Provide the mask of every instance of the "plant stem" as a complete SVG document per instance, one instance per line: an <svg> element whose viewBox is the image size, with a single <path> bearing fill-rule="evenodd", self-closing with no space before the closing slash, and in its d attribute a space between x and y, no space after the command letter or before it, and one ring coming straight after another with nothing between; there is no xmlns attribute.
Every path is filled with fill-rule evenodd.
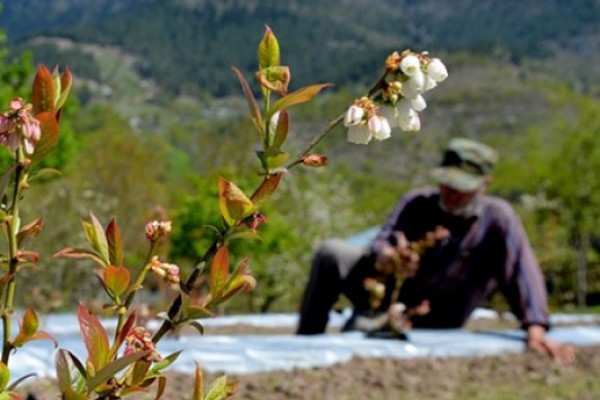
<svg viewBox="0 0 600 400"><path fill-rule="evenodd" d="M324 131L313 139L304 150L300 152L294 160L287 164L285 168L288 170L301 163L306 155L315 147L336 127L342 122L344 118L344 113L339 116L331 121Z"/></svg>
<svg viewBox="0 0 600 400"><path fill-rule="evenodd" d="M148 272L150 268L150 263L154 250L156 243L155 241L152 241L144 263L144 265L138 276L134 285L139 288L143 283ZM118 338L120 330L121 330L130 306L134 299L137 292L137 290L132 290L128 295L123 305L126 311L119 313L117 327L115 333L115 339Z"/></svg>
<svg viewBox="0 0 600 400"><path fill-rule="evenodd" d="M21 181L23 178L23 173L25 168L23 165L24 155L20 146L16 153L16 165L14 186L12 204L7 222L8 232L8 255L9 265L8 274L10 277L7 285L7 289L3 305L2 319L4 336L3 335L2 361L6 366L8 364L10 353L13 348L10 338L12 327L12 318L16 285L16 276L18 261L17 255L18 251L17 237L19 226L19 202L22 186Z"/></svg>

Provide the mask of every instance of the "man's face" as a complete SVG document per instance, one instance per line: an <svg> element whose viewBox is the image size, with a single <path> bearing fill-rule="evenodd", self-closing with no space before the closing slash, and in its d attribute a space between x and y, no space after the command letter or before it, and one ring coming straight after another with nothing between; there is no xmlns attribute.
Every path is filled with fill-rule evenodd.
<svg viewBox="0 0 600 400"><path fill-rule="evenodd" d="M440 193L442 202L447 211L451 213L457 212L467 206L475 197L482 189L479 189L469 192L460 191L444 185L440 185Z"/></svg>

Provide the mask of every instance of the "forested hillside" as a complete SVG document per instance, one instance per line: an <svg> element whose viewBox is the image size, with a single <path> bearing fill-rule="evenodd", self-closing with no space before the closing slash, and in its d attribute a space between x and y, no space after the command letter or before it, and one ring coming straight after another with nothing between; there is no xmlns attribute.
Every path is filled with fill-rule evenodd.
<svg viewBox="0 0 600 400"><path fill-rule="evenodd" d="M479 54L502 54L517 63L529 59L547 59L561 51L568 51L581 58L588 58L593 44L589 35L597 34L597 22L600 18L600 3L596 0L581 0L576 2L524 0L481 1L469 0L450 2L439 0L372 0L367 2L360 0L329 1L313 0L294 1L266 0L196 0L58 1L25 0L6 3L0 21L13 43L29 46L32 38L40 35L66 37L78 42L115 46L138 57L134 68L144 77L159 81L162 87L172 93L221 96L236 93L237 87L228 74L230 66L237 65L248 71L252 70L255 54L248 41L259 36L263 24L271 25L286 46L283 54L285 62L295 66L295 84L300 85L311 79L345 85L372 79L377 59L391 50L411 46L418 50L425 49L435 53L464 52ZM38 51L40 59L54 62L56 55ZM74 69L92 74L94 69L88 66ZM581 77L589 75L589 71L580 71ZM72 65L76 63L71 54Z"/></svg>

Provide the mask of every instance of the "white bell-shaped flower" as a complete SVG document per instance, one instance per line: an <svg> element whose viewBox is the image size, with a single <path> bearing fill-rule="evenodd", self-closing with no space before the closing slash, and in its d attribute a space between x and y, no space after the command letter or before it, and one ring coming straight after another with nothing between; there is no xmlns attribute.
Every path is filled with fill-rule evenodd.
<svg viewBox="0 0 600 400"><path fill-rule="evenodd" d="M370 117L368 123L369 129L375 139L381 141L386 139L390 137L391 133L391 127L387 119L381 115L374 115Z"/></svg>
<svg viewBox="0 0 600 400"><path fill-rule="evenodd" d="M350 143L359 144L367 144L371 141L372 135L367 124L362 124L358 125L349 126L348 129L347 135L347 139Z"/></svg>
<svg viewBox="0 0 600 400"><path fill-rule="evenodd" d="M414 110L419 111L419 112L424 110L427 106L427 104L423 96L422 95L418 95L413 99L411 101L411 105Z"/></svg>
<svg viewBox="0 0 600 400"><path fill-rule="evenodd" d="M404 74L408 76L408 77L412 77L417 71L420 71L420 59L415 55L411 54L404 57L400 63L400 68Z"/></svg>
<svg viewBox="0 0 600 400"><path fill-rule="evenodd" d="M348 109L345 115L344 120L344 126L349 127L361 124L365 115L365 111L362 107L355 105L351 105Z"/></svg>
<svg viewBox="0 0 600 400"><path fill-rule="evenodd" d="M445 80L448 76L448 72L446 67L440 59L436 58L432 58L427 66L427 72L429 76L432 79L437 82L441 82Z"/></svg>

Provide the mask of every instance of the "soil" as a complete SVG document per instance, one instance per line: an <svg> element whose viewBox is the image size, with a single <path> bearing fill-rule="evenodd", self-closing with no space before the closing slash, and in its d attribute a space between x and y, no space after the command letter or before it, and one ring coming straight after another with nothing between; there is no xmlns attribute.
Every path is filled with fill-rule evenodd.
<svg viewBox="0 0 600 400"><path fill-rule="evenodd" d="M600 386L597 376L600 371L600 346L579 347L576 361L569 365L562 365L543 356L529 352L488 357L460 358L374 359L355 358L345 363L324 368L298 369L228 377L237 382L237 389L234 399L257 400L326 400L437 399L544 399L548 400L569 399L585 400L600 399ZM193 376L180 373L167 373L167 387L163 399L172 400L191 400L193 391ZM57 399L55 382L45 379L38 379L20 391L25 394L30 394L30 400ZM287 333L289 329L274 330L237 326L209 331L205 334L226 333ZM153 392L126 397L139 400L154 399ZM489 322L475 322L470 328L489 328ZM222 374L207 374L204 379L207 385ZM512 328L510 321L499 325Z"/></svg>

